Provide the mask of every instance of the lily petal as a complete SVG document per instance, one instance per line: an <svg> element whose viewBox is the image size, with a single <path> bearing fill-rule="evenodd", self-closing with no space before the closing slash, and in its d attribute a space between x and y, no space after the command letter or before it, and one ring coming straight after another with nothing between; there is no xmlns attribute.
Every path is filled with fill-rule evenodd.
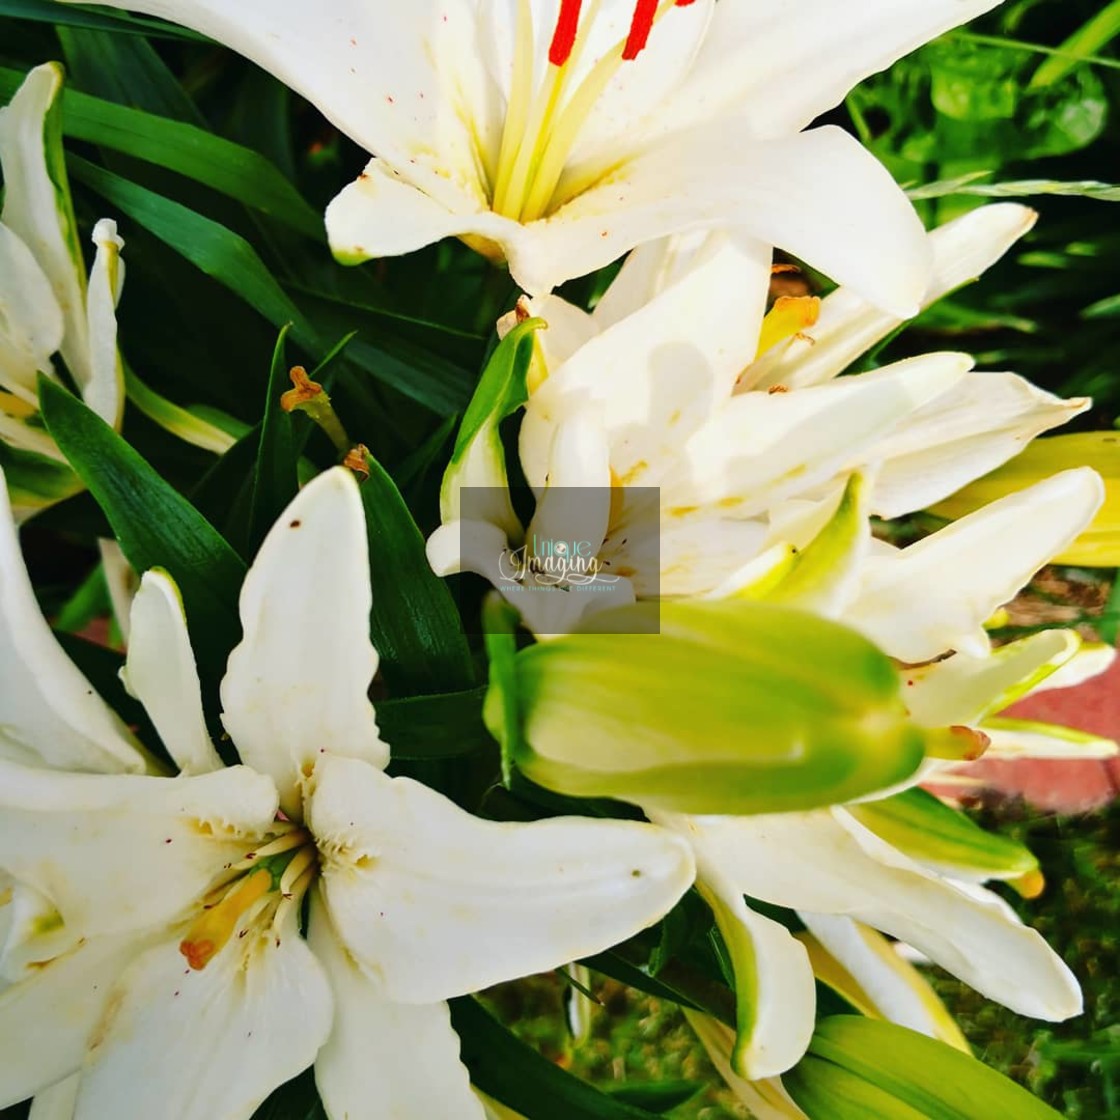
<svg viewBox="0 0 1120 1120"><path fill-rule="evenodd" d="M486 132L496 125L487 107L495 92L480 60L479 22L470 0L411 0L407 5L385 0L332 0L329 11L314 10L298 0L244 0L232 6L221 0L109 0L108 6L155 15L200 32L247 57L311 102L338 128L366 150L409 170L417 186L437 198L466 203L479 195L474 129L486 148Z"/></svg>
<svg viewBox="0 0 1120 1120"><path fill-rule="evenodd" d="M32 1103L27 1120L73 1120L80 1080L80 1074L74 1074L62 1081L37 1093Z"/></svg>
<svg viewBox="0 0 1120 1120"><path fill-rule="evenodd" d="M795 1065L807 1050L815 1026L816 996L813 974L805 948L782 925L752 910L744 901L742 892L705 857L702 847L697 850L700 892L712 907L719 928L728 948L734 968L738 1007L738 1032L730 1063L737 1074L750 1080L776 1076Z"/></svg>
<svg viewBox="0 0 1120 1120"><path fill-rule="evenodd" d="M370 579L364 512L355 479L345 468L335 468L317 477L301 491L268 534L248 574L241 593L240 607L245 639L231 654L221 689L224 724L244 761L274 779L280 792L281 806L290 816L301 813L300 784L325 749L365 759L380 767L388 762L388 747L382 742L367 693L379 660L369 639Z"/></svg>
<svg viewBox="0 0 1120 1120"><path fill-rule="evenodd" d="M5 194L0 220L24 242L48 279L64 319L64 332L60 347L67 365L80 387L89 383L88 338L85 310L84 264L76 236L76 227L60 147L51 150L47 117L58 110L57 99L63 82L62 67L56 63L48 63L32 69L6 108L0 108L0 163L3 167ZM53 145L61 145L57 135Z"/></svg>
<svg viewBox="0 0 1120 1120"><path fill-rule="evenodd" d="M0 470L0 689L0 757L39 765L96 772L144 771L146 758L133 746L129 732L61 649L40 612L21 555L3 474Z"/></svg>
<svg viewBox="0 0 1120 1120"><path fill-rule="evenodd" d="M113 427L119 427L123 413L125 394L123 368L117 346L117 329L116 310L124 280L124 265L119 254L125 243L117 234L115 221L103 219L96 224L93 233L96 255L90 278L87 302L87 316L89 347L89 379L82 387L83 399L90 408Z"/></svg>
<svg viewBox="0 0 1120 1120"><path fill-rule="evenodd" d="M931 505L1013 458L1035 436L1064 423L1091 407L1090 398L1063 399L1039 389L1015 374L982 372L965 377L956 388L917 411L899 430L874 449L873 454L883 460L872 496L872 512L884 518L893 518Z"/></svg>
<svg viewBox="0 0 1120 1120"><path fill-rule="evenodd" d="M753 1120L808 1120L808 1118L786 1093L779 1078L767 1079L751 1082L741 1077L731 1067L731 1056L736 1034L718 1020L687 1008L682 1008L685 1018L702 1043L714 1067L738 1099L745 1104Z"/></svg>
<svg viewBox="0 0 1120 1120"><path fill-rule="evenodd" d="M1042 565L1067 546L1090 521L1104 499L1101 477L1088 468L1072 469L990 504L901 551L869 557L858 598L845 609L844 621L861 631L893 656L911 664L929 660L951 649L981 657L991 648L982 624L1000 606L1010 600Z"/></svg>
<svg viewBox="0 0 1120 1120"><path fill-rule="evenodd" d="M122 678L129 692L142 703L162 741L183 774L199 774L222 769L223 764L215 749L207 731L197 670L178 588L166 573L154 570L145 573L132 603L128 655Z"/></svg>
<svg viewBox="0 0 1120 1120"><path fill-rule="evenodd" d="M753 363L744 374L742 386L763 389L779 383L794 389L830 381L904 321L879 309L848 288L840 288L822 299L818 321L803 338L793 337L786 346L776 347ZM1038 213L1012 202L985 205L941 226L927 234L933 258L932 275L920 304L924 309L947 294L980 276L1034 226Z"/></svg>
<svg viewBox="0 0 1120 1120"><path fill-rule="evenodd" d="M333 1120L370 1114L405 1120L425 1120L430 1117L454 1117L458 1120L483 1120L483 1107L471 1089L469 1075L459 1059L460 1040L451 1025L447 1003L407 1004L392 1001L351 956L335 932L321 897L315 898L308 942L326 973L333 994L335 1011L331 1034L315 1060L315 1080L328 1115Z"/></svg>
<svg viewBox="0 0 1120 1120"><path fill-rule="evenodd" d="M498 823L474 818L428 787L404 778L392 779L360 761L327 755L316 769L307 820L324 853L323 886L333 921L347 949L395 1000L426 1004L475 991L504 980L550 969L613 945L661 918L693 881L694 865L688 846L671 832L638 823L561 818L528 824Z"/></svg>
<svg viewBox="0 0 1120 1120"><path fill-rule="evenodd" d="M81 1067L87 1041L103 1011L116 978L134 958L143 942L130 935L96 938L59 957L44 962L35 975L0 992L0 1026L5 1042L0 1051L0 1107L11 1106L69 1077Z"/></svg>
<svg viewBox="0 0 1120 1120"><path fill-rule="evenodd" d="M75 1120L102 1120L110 1116L126 1120L205 1120L247 1118L272 1090L309 1066L330 1032L333 1000L322 968L299 933L297 915L293 909L281 930L233 941L201 971L186 970L174 939L149 948L119 979L107 1010L91 1040L78 1096Z"/></svg>
<svg viewBox="0 0 1120 1120"><path fill-rule="evenodd" d="M513 275L529 293L545 292L570 278L609 264L635 245L674 233L726 227L767 244L779 245L893 314L906 318L916 313L928 283L930 258L925 232L908 200L881 165L849 135L832 125L776 139L759 139L745 120L719 119L653 144L544 220L514 229L514 239L503 242Z"/></svg>
<svg viewBox="0 0 1120 1120"><path fill-rule="evenodd" d="M954 884L920 867L839 810L745 818L697 818L696 823L708 854L746 895L803 912L846 915L907 942L983 994L1020 1013L1047 1020L1062 1020L1080 1012L1082 999L1074 976L1035 931L1023 926L997 897L976 887Z"/></svg>
<svg viewBox="0 0 1120 1120"><path fill-rule="evenodd" d="M63 316L50 283L28 248L12 230L0 222L0 304L5 310L5 320L0 326L0 387L32 405L37 404L36 372L54 373L50 358L59 348L63 333Z"/></svg>
<svg viewBox="0 0 1120 1120"><path fill-rule="evenodd" d="M465 206L450 205L419 189L386 160L374 159L368 162L359 177L343 189L328 205L325 216L326 229L331 249L337 259L343 263L355 264L372 258L405 254L451 236L471 235L502 245L517 237L521 228L516 221L489 212L480 198ZM515 270L513 278L532 294L546 294L552 287L531 284Z"/></svg>
<svg viewBox="0 0 1120 1120"><path fill-rule="evenodd" d="M681 449L677 476L662 482L663 502L668 506L697 506L720 501L738 518L755 515L791 496L826 481L835 472L868 455L867 447L927 402L950 390L965 374L973 360L965 354L927 354L866 374L794 393L765 394L751 393L738 396Z"/></svg>
<svg viewBox="0 0 1120 1120"><path fill-rule="evenodd" d="M519 453L529 483L540 487L548 470L551 434L575 406L595 412L610 440L610 465L625 485L657 485L658 479L649 466L664 463L727 399L746 355L753 352L770 277L770 248L759 243L733 243L728 237L712 237L707 240L687 271L642 306L602 331L557 368L550 368L548 380L529 398L521 432Z"/></svg>
<svg viewBox="0 0 1120 1120"><path fill-rule="evenodd" d="M912 717L923 726L971 725L1002 709L1033 690L1051 674L1073 658L1081 642L1074 631L1055 629L1034 634L996 649L988 657L976 657L961 653L940 661L903 670L903 699Z"/></svg>
<svg viewBox="0 0 1120 1120"><path fill-rule="evenodd" d="M664 120L666 127L681 127L702 113L705 118L714 111L746 115L755 134L766 136L803 128L816 117L837 105L855 85L937 36L995 7L1000 0L871 0L847 11L840 20L830 0L800 0L762 5L743 3L717 4L708 34L692 71L692 79L678 90Z"/></svg>
<svg viewBox="0 0 1120 1120"><path fill-rule="evenodd" d="M940 1040L966 1053L972 1053L959 1027L932 987L910 962L904 960L891 942L876 931L847 917L806 913L801 915L813 939L820 945L814 952L832 959L831 970L839 969L856 986L856 992L840 991L846 998L859 1000L857 1005L862 1014L883 1018ZM829 975L821 977L828 984Z"/></svg>
<svg viewBox="0 0 1120 1120"><path fill-rule="evenodd" d="M225 864L239 859L247 852L246 838L256 839L271 826L277 806L275 789L267 778L243 767L228 768L211 774L176 779L130 775L114 776L59 773L0 761L0 866L47 897L81 937L141 928L172 919L202 895Z"/></svg>

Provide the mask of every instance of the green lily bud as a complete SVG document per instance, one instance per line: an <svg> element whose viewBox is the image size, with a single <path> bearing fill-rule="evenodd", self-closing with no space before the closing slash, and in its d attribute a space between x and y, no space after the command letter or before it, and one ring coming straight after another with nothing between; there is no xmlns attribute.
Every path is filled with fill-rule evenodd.
<svg viewBox="0 0 1120 1120"><path fill-rule="evenodd" d="M845 626L790 608L742 600L662 603L657 634L658 604L644 603L595 615L597 633L575 632L492 662L492 677L485 717L509 759L536 783L569 795L614 797L665 810L702 814L770 813L803 810L849 800L910 778L922 760L928 734L909 720L898 693L897 674L892 662L871 643Z"/></svg>
<svg viewBox="0 0 1120 1120"><path fill-rule="evenodd" d="M989 1120L993 1117L1014 1117L1018 1120L1056 1120L1058 1114L1021 1087L960 1050L906 1028L855 1016L833 1016L820 1022L805 1060L783 1078L786 1091L812 1120L862 1120L872 1116L886 1120L916 1120L920 1117L962 1120Z"/></svg>

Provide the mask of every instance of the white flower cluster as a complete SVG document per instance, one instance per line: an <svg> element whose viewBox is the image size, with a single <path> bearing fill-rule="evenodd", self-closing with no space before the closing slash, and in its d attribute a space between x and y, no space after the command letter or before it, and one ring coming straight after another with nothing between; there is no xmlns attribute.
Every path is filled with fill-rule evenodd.
<svg viewBox="0 0 1120 1120"><path fill-rule="evenodd" d="M852 362L922 308L991 266L1035 221L1017 204L985 206L927 235L903 192L862 145L836 127L808 127L859 81L997 0L822 0L408 0L109 0L183 24L239 51L304 95L373 158L325 214L331 246L343 262L406 253L450 235L506 264L526 295L519 318L539 319L520 432L520 469L539 499L533 524L460 515L460 488L507 486L495 423L448 470L444 522L427 544L436 572L476 571L503 587L498 560L526 532L572 540L556 490L584 487L607 495L582 534L633 610L664 598L666 629L643 648L580 629L606 604L587 594L508 595L539 642L519 658L524 772L562 792L614 796L643 808L650 823L568 816L524 824L481 820L422 783L385 773L391 759L368 694L380 661L367 633L372 589L359 483L342 467L314 478L278 520L250 568L239 599L243 634L220 685L222 742L215 743L177 586L163 571L145 572L131 607L125 680L175 767L139 742L63 652L37 607L0 477L0 1108L34 1096L34 1120L246 1120L274 1089L310 1066L329 1119L468 1120L501 1113L472 1089L445 1001L604 951L662 919L693 885L711 908L735 969L739 1031L694 1018L727 1076L763 1115L802 1115L776 1082L810 1045L822 956L851 978L880 1016L960 1045L935 996L878 932L889 933L1016 1011L1057 1021L1081 1009L1071 972L982 882L995 877L1032 889L1032 867L983 846L940 845L939 810L916 783L989 740L984 721L1055 672L1067 683L1103 660L1069 633L1045 633L993 650L984 622L1089 525L1102 501L1101 480L1087 467L1067 471L993 503L902 549L874 538L871 521L924 509L1009 460L1032 438L1083 411L1009 373L974 372L968 355L936 352L850 376ZM89 294L69 239L74 220L47 172L41 136L60 76L41 67L0 118L6 192L0 250L0 436L25 452L62 457L32 416L37 382L58 350L90 406L116 424L124 396L114 333L120 239L102 222ZM783 762L796 764L806 711L755 695L748 680L773 668L745 610L757 605L811 615L823 638L861 658L860 696L825 696L840 750L885 742L903 760L886 789L799 801L775 778L772 811L728 812L751 735L791 730ZM841 285L824 299L786 296L767 310L774 247L798 256ZM630 254L590 314L552 290ZM697 710L679 719L658 709L693 681ZM795 935L749 900L795 911L806 930ZM759 713L727 737L718 711ZM1059 739L1034 727L1030 747L1043 753ZM904 827L882 806L899 794ZM618 716L640 691L639 720Z"/></svg>

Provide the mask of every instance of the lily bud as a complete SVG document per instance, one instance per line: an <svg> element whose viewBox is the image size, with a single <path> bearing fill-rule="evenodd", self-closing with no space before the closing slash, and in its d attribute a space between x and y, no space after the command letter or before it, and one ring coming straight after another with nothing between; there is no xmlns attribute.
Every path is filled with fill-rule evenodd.
<svg viewBox="0 0 1120 1120"><path fill-rule="evenodd" d="M658 606L647 602L596 615L597 634L579 632L525 649L494 673L486 707L488 724L505 746L506 756L533 781L567 795L625 798L651 808L699 814L737 814L797 811L842 802L909 779L922 761L927 733L910 721L899 696L895 666L873 644L844 626L792 609L751 601L662 603L659 633L655 633Z"/></svg>

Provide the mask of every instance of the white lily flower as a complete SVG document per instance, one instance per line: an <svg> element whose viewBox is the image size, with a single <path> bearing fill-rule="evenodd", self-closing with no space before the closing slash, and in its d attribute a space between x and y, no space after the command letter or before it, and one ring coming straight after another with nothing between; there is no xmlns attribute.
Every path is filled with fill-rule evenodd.
<svg viewBox="0 0 1120 1120"><path fill-rule="evenodd" d="M740 998L749 1010L741 1023L731 1066L742 1077L753 1080L775 1076L794 1066L804 1052L815 1025L813 969L804 946L783 926L751 909L744 896L796 910L812 932L862 978L882 977L881 970L869 970L845 941L848 918L903 940L983 994L1022 1014L1060 1021L1081 1012L1081 995L1076 979L1036 931L1026 928L998 896L973 884L954 881L905 856L840 807L812 812L748 817L701 817L652 812L654 819L681 832L695 846L701 890L712 906L735 965ZM893 997L883 1008L919 1029L927 1029L928 1015Z"/></svg>
<svg viewBox="0 0 1120 1120"><path fill-rule="evenodd" d="M57 148L49 141L49 118L57 112L63 77L60 65L50 62L31 71L9 104L0 110L0 158L5 184L4 203L0 218L0 438L22 456L8 467L18 516L23 517L81 488L62 455L38 420L37 374L58 378L51 356L60 353L86 404L111 425L119 427L124 401L123 373L116 343L116 308L125 274L120 252L124 244L113 221L103 218L92 230L96 257L87 282L64 168Z"/></svg>
<svg viewBox="0 0 1120 1120"><path fill-rule="evenodd" d="M377 1111L404 1117L483 1117L462 1065L444 1001L516 976L559 966L612 945L662 917L693 880L689 847L651 824L562 818L525 825L480 821L421 783L384 774L388 757L367 692L379 660L366 631L371 594L362 506L353 476L338 468L308 484L271 531L248 575L240 600L244 639L231 656L222 688L223 718L243 765L224 767L208 735L197 674L175 584L161 572L146 572L134 602L125 677L180 770L179 777L95 772L137 766L130 743L80 674L57 672L51 698L31 689L40 672L58 670L65 659L36 615L9 518L0 515L1 743L17 745L0 757L0 867L11 885L0 897L4 990L0 992L0 1107L47 1089L37 1107L48 1116L245 1120L273 1089L311 1064L330 1120ZM11 921L15 902L40 912L38 922ZM299 925L304 897L311 903L306 936Z"/></svg>
<svg viewBox="0 0 1120 1120"><path fill-rule="evenodd" d="M539 333L520 439L520 466L542 501L529 532L550 539L572 539L546 507L550 487L599 488L614 495L604 516L583 502L580 538L590 541L605 570L628 581L636 598L734 593L774 562L807 545L836 509L846 476L868 470L871 484L862 498L864 512L889 517L920 509L1016 454L1027 440L1088 408L1087 399L1063 401L1009 373L969 373L971 358L960 354L929 354L854 377L837 377L855 356L899 324L842 288L822 302L824 331L817 346L798 340L799 325L812 323L817 300L786 300L759 322L770 272L768 259L718 235L646 245L633 253L593 313L587 314L555 296L529 301L525 310L551 324ZM1033 224L1034 213L1013 203L983 207L929 235L937 272L924 300L930 303L995 261ZM472 515L449 509L428 547L433 568L444 574L466 569L480 573L504 589L494 570L509 527L472 523ZM582 613L608 604L604 596L545 593L511 597L538 635L570 630ZM818 348L830 349L834 358L800 386L792 376L760 387L757 367L785 346L800 346L815 363ZM1050 531L1032 517L1019 524L1020 535L1039 530L1020 557L1040 566L1068 543L1064 529ZM504 486L480 456L465 464L454 485Z"/></svg>
<svg viewBox="0 0 1120 1120"><path fill-rule="evenodd" d="M315 104L338 128L375 157L327 210L327 227L334 253L348 262L404 253L448 236L460 236L489 255L507 259L517 283L534 295L607 264L637 244L683 230L727 225L748 238L781 245L896 314L912 314L925 283L926 257L914 212L881 166L849 136L832 126L801 132L858 82L931 38L994 7L997 0L876 0L840 12L827 0L764 5L738 0L422 0L404 5L364 0L331 0L323 9L298 0L111 0L111 6L143 11L192 27L251 58Z"/></svg>

